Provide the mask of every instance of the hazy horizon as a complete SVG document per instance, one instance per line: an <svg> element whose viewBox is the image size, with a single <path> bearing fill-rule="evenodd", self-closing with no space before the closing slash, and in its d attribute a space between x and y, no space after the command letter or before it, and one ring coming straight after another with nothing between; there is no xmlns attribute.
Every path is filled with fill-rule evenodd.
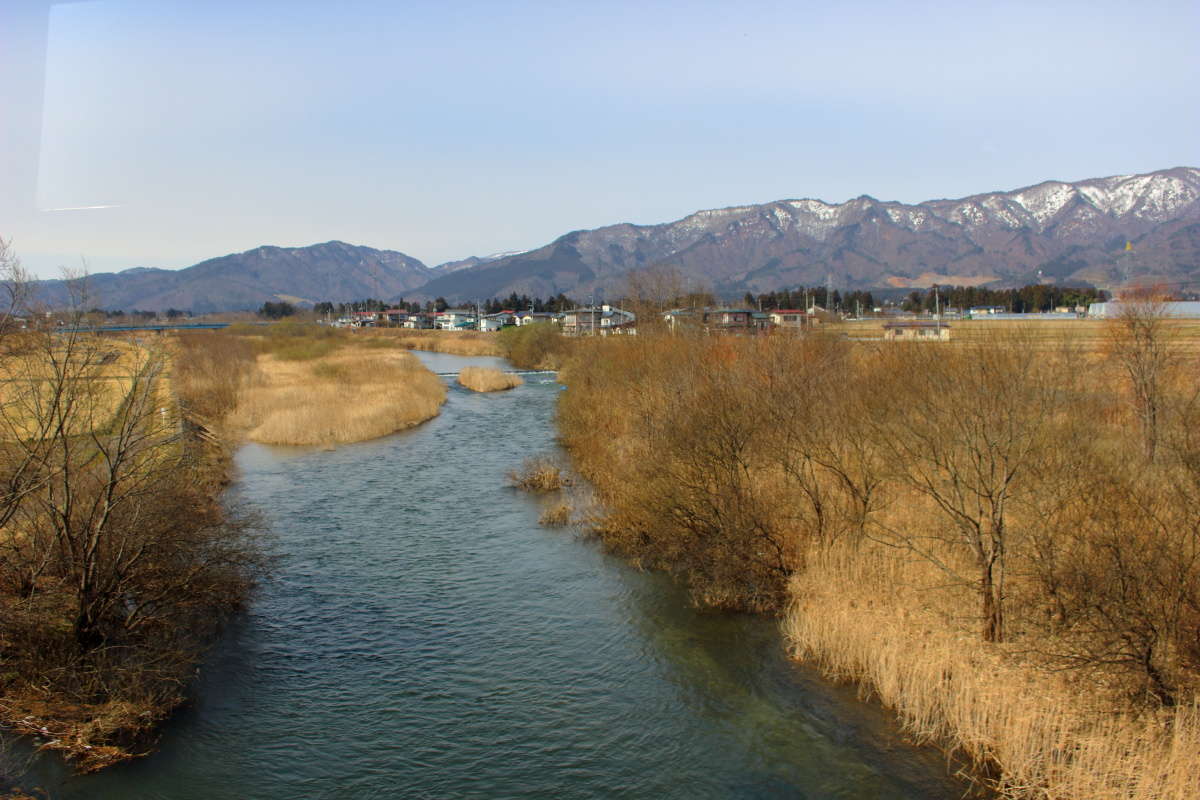
<svg viewBox="0 0 1200 800"><path fill-rule="evenodd" d="M5 123L4 174L14 176L0 208L0 236L11 237L26 266L44 278L86 259L93 272L145 267L177 268L262 245L299 246L336 239L406 253L428 264L540 246L569 231L623 222L662 224L701 210L807 196L835 203L862 195L908 203L1017 188L1047 180L1075 180L1200 165L1197 32L1200 10L1192 3L960 6L949 3L802 5L774 3L611 4L565 8L540 2L434 4L212 3L190 8L146 0L63 3L23 0L0 13L16 44L0 61L19 86L0 87L0 99L18 111Z"/></svg>

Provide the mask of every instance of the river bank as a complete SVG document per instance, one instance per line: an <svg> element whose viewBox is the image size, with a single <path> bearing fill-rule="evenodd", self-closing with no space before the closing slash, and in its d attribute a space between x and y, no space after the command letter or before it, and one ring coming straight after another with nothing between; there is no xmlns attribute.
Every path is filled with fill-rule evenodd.
<svg viewBox="0 0 1200 800"><path fill-rule="evenodd" d="M1196 796L1198 723L1194 647L1200 583L1195 561L1191 464L1180 452L1131 472L1126 454L1142 451L1125 393L1109 374L1087 371L1100 360L1059 343L996 339L943 348L853 344L829 338L643 337L582 343L559 375L567 386L557 418L563 443L601 504L591 526L612 553L680 579L696 606L754 611L781 617L793 654L838 679L854 682L895 710L913 737L974 758L980 778L1008 797L1184 799ZM1164 401L1163 429L1179 449L1191 442L1187 405ZM1159 586L1146 594L1129 586Z"/></svg>
<svg viewBox="0 0 1200 800"><path fill-rule="evenodd" d="M156 755L93 776L71 776L58 760L38 758L23 784L45 786L54 800L204 799L227 797L369 796L750 797L769 795L910 800L950 800L963 795L936 752L909 746L884 713L787 659L778 629L770 619L699 611L688 604L685 591L670 578L633 569L588 542L538 525L546 501L509 489L504 476L531 455L555 450L554 414L561 387L547 376L502 393L478 394L451 385L441 414L415 429L330 451L249 444L239 450L228 501L260 508L279 541L275 578L263 586L255 603L229 626L200 671L192 702L168 722ZM466 366L505 367L500 360L419 353L428 370L449 373Z"/></svg>
<svg viewBox="0 0 1200 800"><path fill-rule="evenodd" d="M113 341L81 332L33 331L3 341L3 401L0 405L0 450L6 488L0 518L0 726L34 739L41 750L61 754L82 772L106 768L148 752L161 723L185 701L188 678L225 618L243 607L263 567L262 550L250 519L218 503L227 478L228 450L187 423L174 399L173 354L158 341Z"/></svg>

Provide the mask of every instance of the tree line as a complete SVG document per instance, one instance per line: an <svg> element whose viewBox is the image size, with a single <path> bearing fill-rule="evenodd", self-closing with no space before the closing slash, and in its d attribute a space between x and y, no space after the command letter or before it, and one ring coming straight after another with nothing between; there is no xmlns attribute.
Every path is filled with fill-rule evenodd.
<svg viewBox="0 0 1200 800"><path fill-rule="evenodd" d="M1109 299L1108 293L1093 287L1064 287L1042 284L1030 284L1016 289L990 289L982 287L956 286L937 287L936 294L933 289L912 291L902 301L901 306L905 311L933 313L938 303L942 309L955 308L964 311L973 307L1000 307L1012 313L1048 312L1060 307L1071 307L1084 306Z"/></svg>
<svg viewBox="0 0 1200 800"><path fill-rule="evenodd" d="M875 299L871 291L852 290L844 293L835 288L831 293L827 287L802 287L794 290L786 289L757 294L747 292L743 299L747 307L765 310L786 309L796 309L803 310L813 306L817 306L829 311L842 311L850 313L864 312L869 314L875 307Z"/></svg>

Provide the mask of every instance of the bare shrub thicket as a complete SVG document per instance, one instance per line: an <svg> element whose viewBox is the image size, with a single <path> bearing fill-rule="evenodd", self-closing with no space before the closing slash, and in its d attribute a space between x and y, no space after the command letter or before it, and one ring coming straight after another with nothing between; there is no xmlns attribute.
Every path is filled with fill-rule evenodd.
<svg viewBox="0 0 1200 800"><path fill-rule="evenodd" d="M1108 355L1119 369L1126 384L1125 389L1139 426L1146 460L1154 461L1157 454L1161 423L1170 399L1169 394L1175 371L1180 365L1180 351L1167 315L1166 295L1154 289L1147 288L1128 292L1121 298L1117 315L1108 327L1107 345Z"/></svg>
<svg viewBox="0 0 1200 800"><path fill-rule="evenodd" d="M244 337L215 332L181 334L177 339L179 352L175 362L174 374L177 393L188 415L205 421L220 422L234 410L242 394L250 385L256 373L257 348L252 340Z"/></svg>
<svg viewBox="0 0 1200 800"><path fill-rule="evenodd" d="M263 561L249 522L228 515L215 500L221 477L221 462L187 434L171 391L170 356L159 342L101 338L80 328L78 315L65 313L48 322L42 314L30 317L16 347L7 347L0 359L0 678L0 720L22 732L50 732L53 747L67 751L86 770L127 758L130 746L180 701L195 662L222 616L243 603Z"/></svg>
<svg viewBox="0 0 1200 800"><path fill-rule="evenodd" d="M870 681L918 732L947 742L1008 771L1001 788L1016 796L1177 797L1200 761L1171 755L1179 742L1199 738L1194 710L1200 674L1200 423L1199 395L1181 379L1182 356L1172 348L1170 323L1147 306L1116 321L1107 348L1084 352L1070 340L1007 334L948 344L854 343L815 336L754 338L657 335L585 343L565 366L558 425L577 469L591 481L605 513L594 524L613 551L680 576L699 604L788 613L795 649L838 674ZM1010 691L1036 693L1044 710L1024 716L1000 712ZM1096 731L1122 731L1126 737L1109 749L1073 750ZM1108 778L1083 779L1101 751L1117 759ZM1158 753L1170 767L1152 777L1136 774Z"/></svg>
<svg viewBox="0 0 1200 800"><path fill-rule="evenodd" d="M559 325L551 321L504 328L494 335L501 354L517 367L528 369L557 369L570 350L573 341L563 336Z"/></svg>
<svg viewBox="0 0 1200 800"><path fill-rule="evenodd" d="M526 459L519 469L510 470L507 477L510 485L514 488L530 492L552 492L568 487L572 484L570 476L558 462L548 456L534 456Z"/></svg>

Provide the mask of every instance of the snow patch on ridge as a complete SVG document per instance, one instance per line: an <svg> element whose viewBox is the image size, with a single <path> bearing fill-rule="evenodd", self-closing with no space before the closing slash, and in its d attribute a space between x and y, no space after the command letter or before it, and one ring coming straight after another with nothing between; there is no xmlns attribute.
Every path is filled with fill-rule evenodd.
<svg viewBox="0 0 1200 800"><path fill-rule="evenodd" d="M1076 195L1076 189L1069 184L1054 182L1041 184L1023 192L1013 194L1013 200L1022 207L1043 227L1067 205Z"/></svg>

